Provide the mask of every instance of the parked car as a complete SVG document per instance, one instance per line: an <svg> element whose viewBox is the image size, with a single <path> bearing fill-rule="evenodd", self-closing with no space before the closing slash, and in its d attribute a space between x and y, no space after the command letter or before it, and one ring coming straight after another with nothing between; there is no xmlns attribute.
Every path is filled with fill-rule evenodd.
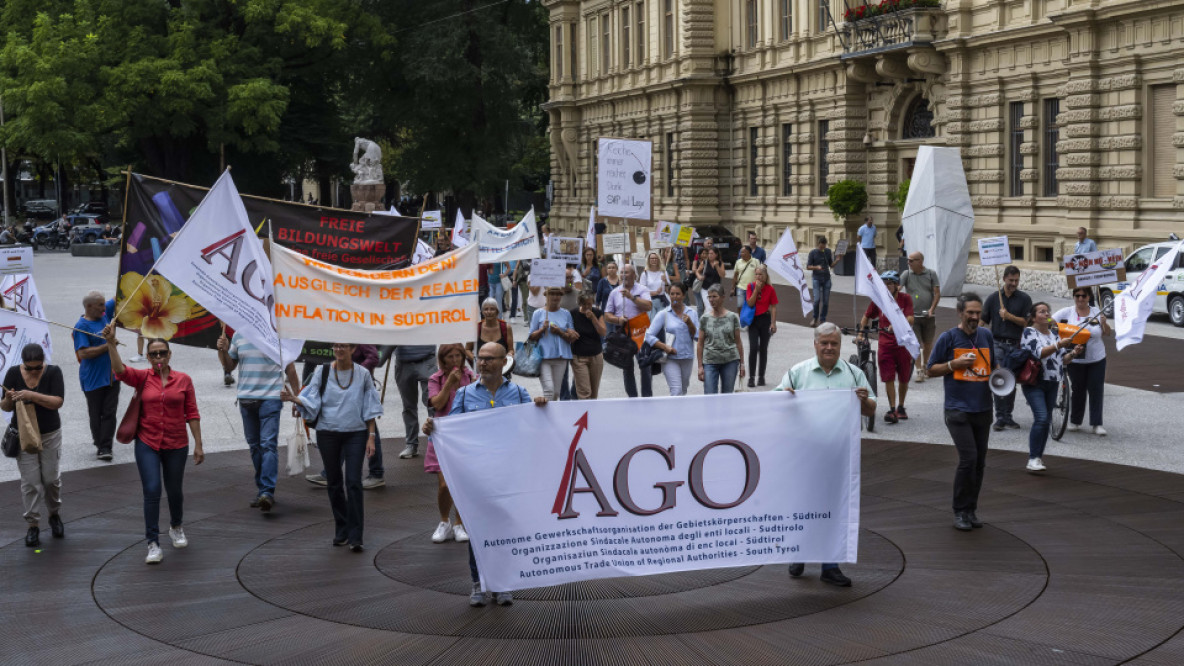
<svg viewBox="0 0 1184 666"><path fill-rule="evenodd" d="M1156 260L1167 254L1180 241L1168 241L1144 246L1131 253L1124 261L1126 272L1126 281L1107 284L1099 286L1101 306L1108 317L1112 317L1115 296L1128 288L1132 282ZM1154 313L1168 314L1171 321L1175 326L1184 327L1184 253L1177 257L1175 264L1166 275L1164 281L1158 286L1153 308Z"/></svg>
<svg viewBox="0 0 1184 666"><path fill-rule="evenodd" d="M45 199L41 200L28 200L24 205L24 216L37 219L50 220L57 218L59 216L57 202L51 199Z"/></svg>
<svg viewBox="0 0 1184 666"><path fill-rule="evenodd" d="M699 236L692 241L691 250L692 257L701 250L704 238L711 237L714 243L714 247L719 251L721 259L726 267L731 267L738 260L740 248L743 241L722 225L705 225L694 227Z"/></svg>
<svg viewBox="0 0 1184 666"><path fill-rule="evenodd" d="M70 214L75 215L93 214L103 222L109 221L109 212L107 204L102 201L90 201L79 205L70 211Z"/></svg>
<svg viewBox="0 0 1184 666"><path fill-rule="evenodd" d="M66 217L70 223L70 237L72 242L81 243L92 243L101 237L104 230L105 222L96 214L92 213L83 215L71 215Z"/></svg>

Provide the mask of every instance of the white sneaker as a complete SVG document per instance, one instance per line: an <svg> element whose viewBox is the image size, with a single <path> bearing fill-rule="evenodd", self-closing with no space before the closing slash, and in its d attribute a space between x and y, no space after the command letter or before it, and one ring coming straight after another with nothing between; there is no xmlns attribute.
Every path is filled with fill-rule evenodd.
<svg viewBox="0 0 1184 666"><path fill-rule="evenodd" d="M453 528L449 522L440 522L432 536L432 543L443 543L453 536Z"/></svg>
<svg viewBox="0 0 1184 666"><path fill-rule="evenodd" d="M1066 430L1070 432L1075 432L1080 430L1081 426L1077 424L1073 424L1071 423L1067 426Z"/></svg>
<svg viewBox="0 0 1184 666"><path fill-rule="evenodd" d="M163 552L157 543L154 542L149 544L148 554L145 560L145 564L156 564L161 562L163 558Z"/></svg>
<svg viewBox="0 0 1184 666"><path fill-rule="evenodd" d="M170 526L169 535L174 548L179 549L187 547L188 541L182 527L180 526L174 528Z"/></svg>
<svg viewBox="0 0 1184 666"><path fill-rule="evenodd" d="M145 360L143 356L142 356L138 354L137 355L133 355L130 359L129 357L129 362L136 363L137 363L141 362Z"/></svg>
<svg viewBox="0 0 1184 666"><path fill-rule="evenodd" d="M1039 458L1030 458L1028 462L1026 467L1027 471L1034 472L1043 471L1046 469L1042 462Z"/></svg>
<svg viewBox="0 0 1184 666"><path fill-rule="evenodd" d="M454 525L452 530L454 538L456 542L469 542L469 536L463 524Z"/></svg>
<svg viewBox="0 0 1184 666"><path fill-rule="evenodd" d="M1100 436L1106 436L1107 434L1106 430L1100 425L1093 427L1093 434Z"/></svg>

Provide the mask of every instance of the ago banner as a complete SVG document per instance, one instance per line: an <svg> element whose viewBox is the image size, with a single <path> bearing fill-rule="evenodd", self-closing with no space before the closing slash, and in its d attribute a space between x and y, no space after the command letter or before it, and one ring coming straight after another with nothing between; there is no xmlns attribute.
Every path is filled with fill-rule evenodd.
<svg viewBox="0 0 1184 666"><path fill-rule="evenodd" d="M144 282L143 277L158 259L205 196L207 188L161 180L133 173L128 188L126 218L122 239L117 302L122 306L139 284L143 285L132 302L122 309L117 322L123 327L141 332L145 337L161 337L180 344L213 348L222 330L216 317L162 277L154 275ZM409 263L416 246L417 219L334 209L243 195L242 199L251 227L262 238L267 236L269 222L277 244L328 263L359 268L400 267Z"/></svg>
<svg viewBox="0 0 1184 666"><path fill-rule="evenodd" d="M828 390L628 400L552 402L542 407L527 404L437 418L433 443L454 499L469 531L484 589L501 591L554 585L590 579L793 562L854 562L857 554L860 476L859 404L853 390Z"/></svg>
<svg viewBox="0 0 1184 666"><path fill-rule="evenodd" d="M280 336L287 338L395 345L433 345L452 342L464 342L473 338L478 320L478 249L476 243L404 269L375 271L344 268L316 260L277 246L271 252L276 321Z"/></svg>

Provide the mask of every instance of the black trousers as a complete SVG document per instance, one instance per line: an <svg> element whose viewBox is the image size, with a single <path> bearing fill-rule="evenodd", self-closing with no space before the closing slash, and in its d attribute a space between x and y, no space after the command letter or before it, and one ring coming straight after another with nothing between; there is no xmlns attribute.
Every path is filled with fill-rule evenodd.
<svg viewBox="0 0 1184 666"><path fill-rule="evenodd" d="M335 524L335 541L347 541L350 545L363 544L364 508L362 481L362 470L368 436L367 430L347 432L317 431L317 443L324 463L330 504Z"/></svg>
<svg viewBox="0 0 1184 666"><path fill-rule="evenodd" d="M1106 362L1105 358L1093 363L1069 363L1066 370L1072 387L1070 422L1076 425L1081 425L1084 419L1087 396L1089 405L1089 426L1103 425L1103 404Z"/></svg>
<svg viewBox="0 0 1184 666"><path fill-rule="evenodd" d="M755 316L748 329L748 341L749 345L748 362L749 377L754 380L758 378L763 379L766 373L768 350L771 334L770 329L772 321L770 311L760 315ZM759 373L757 372L759 360Z"/></svg>
<svg viewBox="0 0 1184 666"><path fill-rule="evenodd" d="M955 514L968 511L976 511L984 473L992 416L991 410L973 413L947 409L944 413L946 426L950 433L959 458L955 474L953 488L953 510Z"/></svg>
<svg viewBox="0 0 1184 666"><path fill-rule="evenodd" d="M83 392L86 398L93 444L99 451L111 449L117 425L117 414L120 386L120 382L113 382L111 385L90 391Z"/></svg>

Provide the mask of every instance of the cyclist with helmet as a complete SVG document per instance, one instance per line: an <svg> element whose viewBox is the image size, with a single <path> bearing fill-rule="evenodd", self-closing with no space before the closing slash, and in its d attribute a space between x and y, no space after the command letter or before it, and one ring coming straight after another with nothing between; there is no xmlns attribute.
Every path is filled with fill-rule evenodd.
<svg viewBox="0 0 1184 666"><path fill-rule="evenodd" d="M888 317L882 317L879 307L873 302L869 306L860 322L860 328L866 330L874 319L880 319L880 330L877 357L881 381L885 383L885 391L890 408L885 415L885 421L891 425L908 418L904 403L913 369L913 359L907 348L898 345ZM911 326L914 319L913 298L900 290L900 279L897 271L889 270L880 275L889 292L894 298ZM897 401L896 384L898 380L900 384L899 401Z"/></svg>

